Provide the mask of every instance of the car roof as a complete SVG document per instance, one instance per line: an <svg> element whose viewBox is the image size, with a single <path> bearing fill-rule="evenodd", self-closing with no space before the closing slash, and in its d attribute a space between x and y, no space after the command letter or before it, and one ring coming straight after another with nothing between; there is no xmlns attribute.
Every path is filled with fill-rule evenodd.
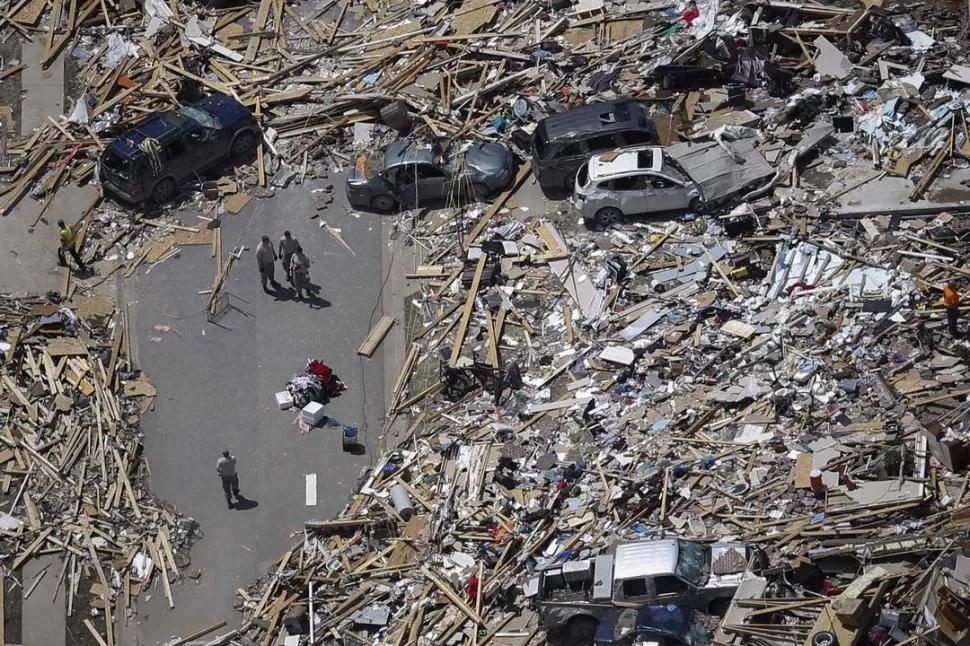
<svg viewBox="0 0 970 646"><path fill-rule="evenodd" d="M597 180L634 173L638 171L648 171L659 172L663 165L664 154L661 146L641 146L640 147L619 149L592 156L588 163L590 179Z"/></svg>
<svg viewBox="0 0 970 646"><path fill-rule="evenodd" d="M139 145L146 139L155 139L161 142L169 140L173 134L183 129L190 120L174 111L168 111L153 115L146 120L117 138L110 144L109 149L113 152L129 159L144 153L139 149Z"/></svg>
<svg viewBox="0 0 970 646"><path fill-rule="evenodd" d="M614 555L614 579L619 580L642 577L673 574L679 555L679 542L675 539L661 539L616 544Z"/></svg>
<svg viewBox="0 0 970 646"><path fill-rule="evenodd" d="M422 163L435 164L435 159L434 154L430 147L417 147L412 142L405 140L396 140L389 145L385 152L384 168L386 169L405 164L413 164Z"/></svg>
<svg viewBox="0 0 970 646"><path fill-rule="evenodd" d="M580 135L624 130L639 126L645 113L643 103L628 101L597 102L550 115L539 122L536 134L548 141L571 138Z"/></svg>

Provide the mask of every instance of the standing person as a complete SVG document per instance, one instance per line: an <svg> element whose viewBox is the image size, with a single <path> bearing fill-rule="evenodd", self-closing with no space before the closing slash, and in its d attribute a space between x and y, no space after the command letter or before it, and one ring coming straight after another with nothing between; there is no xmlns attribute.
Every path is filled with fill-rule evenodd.
<svg viewBox="0 0 970 646"><path fill-rule="evenodd" d="M953 280L948 280L945 285L943 291L943 300L947 316L949 331L954 338L959 338L958 324L960 301L960 297Z"/></svg>
<svg viewBox="0 0 970 646"><path fill-rule="evenodd" d="M60 265L65 267L69 266L63 252L68 251L77 264L79 272L87 272L87 268L76 249L77 235L72 226L65 224L63 220L58 220L57 224L59 231L60 245L58 249L58 260Z"/></svg>
<svg viewBox="0 0 970 646"><path fill-rule="evenodd" d="M222 452L222 455L217 462L217 471L220 477L228 508L232 510L233 506L232 497L235 496L238 502L240 500L238 476L236 472L236 458L229 453L231 452L227 449Z"/></svg>
<svg viewBox="0 0 970 646"><path fill-rule="evenodd" d="M298 245L292 257L290 266L293 279L293 285L296 292L296 300L301 300L303 291L306 290L308 299L310 297L309 282L309 272L310 262L308 258L304 253L302 247Z"/></svg>
<svg viewBox="0 0 970 646"><path fill-rule="evenodd" d="M267 282L271 283L274 288L279 288L280 284L275 279L275 263L277 256L269 237L264 235L261 239L261 242L256 251L256 258L262 286L263 290L268 293Z"/></svg>
<svg viewBox="0 0 970 646"><path fill-rule="evenodd" d="M288 281L292 282L292 276L290 264L292 256L300 245L298 240L292 237L291 232L286 230L279 242L279 248L278 253Z"/></svg>

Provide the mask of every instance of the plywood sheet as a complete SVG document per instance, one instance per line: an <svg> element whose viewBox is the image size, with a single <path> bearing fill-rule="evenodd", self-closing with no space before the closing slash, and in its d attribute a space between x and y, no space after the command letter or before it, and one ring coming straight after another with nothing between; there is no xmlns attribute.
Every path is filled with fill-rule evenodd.
<svg viewBox="0 0 970 646"><path fill-rule="evenodd" d="M472 0L462 5L452 23L455 35L467 35L481 30L492 22L498 10L494 0Z"/></svg>

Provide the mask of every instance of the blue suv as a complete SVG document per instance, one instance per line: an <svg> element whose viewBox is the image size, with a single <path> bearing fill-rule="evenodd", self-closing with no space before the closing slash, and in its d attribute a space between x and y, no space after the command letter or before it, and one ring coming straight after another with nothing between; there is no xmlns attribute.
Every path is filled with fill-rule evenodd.
<svg viewBox="0 0 970 646"><path fill-rule="evenodd" d="M230 96L211 95L196 103L153 115L112 142L102 153L99 164L99 179L105 191L131 203L151 202L162 203L177 195L179 184L199 175L227 157L233 160L250 155L257 147L261 135L255 118L247 108Z"/></svg>

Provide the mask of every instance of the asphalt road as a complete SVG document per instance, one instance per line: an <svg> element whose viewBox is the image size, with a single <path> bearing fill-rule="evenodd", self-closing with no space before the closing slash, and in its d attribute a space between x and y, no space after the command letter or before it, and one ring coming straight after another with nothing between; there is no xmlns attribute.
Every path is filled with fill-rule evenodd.
<svg viewBox="0 0 970 646"><path fill-rule="evenodd" d="M382 349L368 361L355 353L374 321L381 317L380 291L383 280L380 215L350 215L343 206L342 176L329 179L334 185L338 201L319 216L337 228L355 253L350 252L308 217L316 212L312 186L292 187L269 199L254 199L240 214L223 216L222 245L226 254L239 239L248 246L230 274L231 307L216 324L207 322L203 310L206 297L196 294L212 285L215 262L208 246L183 247L180 257L139 273L125 288L125 300L131 303L137 362L156 384L159 394L154 411L143 422L154 493L200 522L205 536L192 550L192 569L203 570L198 583L186 578L175 592L176 609L170 610L160 587L139 608L139 617L124 644L156 645L224 619L233 627L238 623L232 605L235 590L262 576L299 537L291 535L308 519L331 517L343 508L371 454L354 456L342 451L340 427L317 429L301 436L293 411L280 412L273 393L283 390L288 379L302 370L309 356L331 365L349 389L326 408L335 421L360 428L365 443L375 442L384 419L384 379ZM277 241L284 228L293 231L312 261L311 281L321 287L317 303L309 304L262 292L253 253L262 233ZM214 466L224 447L237 455L241 493L251 501L248 509L228 510ZM305 505L305 474L317 474L317 506Z"/></svg>

